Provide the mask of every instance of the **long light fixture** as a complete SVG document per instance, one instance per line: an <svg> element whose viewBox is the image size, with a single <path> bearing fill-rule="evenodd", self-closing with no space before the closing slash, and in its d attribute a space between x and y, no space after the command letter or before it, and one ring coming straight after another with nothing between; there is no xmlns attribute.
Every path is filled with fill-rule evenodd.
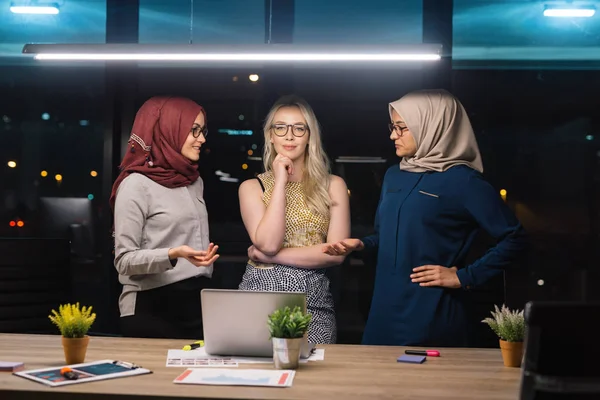
<svg viewBox="0 0 600 400"><path fill-rule="evenodd" d="M54 15L59 14L59 9L58 5L52 3L48 4L38 4L36 3L19 5L14 3L12 3L10 7L10 12L17 14L47 14Z"/></svg>
<svg viewBox="0 0 600 400"><path fill-rule="evenodd" d="M247 46L223 46L190 44L186 45L121 44L120 44L26 44L23 49L23 54L33 54L36 60L83 61L164 61L227 62L262 62L266 63L289 62L323 62L328 63L351 62L392 62L435 61L441 59L441 45L387 46L383 47L363 46L309 46L282 44L270 44Z"/></svg>
<svg viewBox="0 0 600 400"><path fill-rule="evenodd" d="M337 158L336 157L335 162L340 163L365 163L369 164L386 163L387 161L386 159L379 157L352 156L341 156Z"/></svg>
<svg viewBox="0 0 600 400"><path fill-rule="evenodd" d="M543 14L546 17L561 17L565 18L582 17L590 17L594 16L596 11L594 7L590 6L586 7L580 7L576 8L566 7L545 7Z"/></svg>

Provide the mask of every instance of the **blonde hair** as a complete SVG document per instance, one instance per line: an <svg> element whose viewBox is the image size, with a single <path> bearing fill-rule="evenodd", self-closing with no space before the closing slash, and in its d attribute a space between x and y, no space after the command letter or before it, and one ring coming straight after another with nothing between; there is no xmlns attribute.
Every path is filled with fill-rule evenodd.
<svg viewBox="0 0 600 400"><path fill-rule="evenodd" d="M309 140L304 159L304 167L302 183L306 203L310 210L328 218L330 205L329 189L330 177L330 163L322 145L320 127L314 112L308 103L298 96L284 96L273 105L267 116L263 127L265 142L263 155L264 168L266 172L272 171L272 164L277 154L270 140L272 134L271 130L276 112L284 107L297 107L302 114L309 128Z"/></svg>

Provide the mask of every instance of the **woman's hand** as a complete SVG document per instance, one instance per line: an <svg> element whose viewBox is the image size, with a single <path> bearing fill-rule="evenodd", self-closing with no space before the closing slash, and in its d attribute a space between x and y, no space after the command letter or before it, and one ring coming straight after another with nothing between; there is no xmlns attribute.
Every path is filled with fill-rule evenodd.
<svg viewBox="0 0 600 400"><path fill-rule="evenodd" d="M438 265L424 265L413 269L414 274L409 275L413 283L418 283L422 286L429 287L435 286L455 289L461 287L460 281L457 275L457 267L452 267L450 268Z"/></svg>
<svg viewBox="0 0 600 400"><path fill-rule="evenodd" d="M175 248L169 249L169 259L184 258L194 265L198 267L204 267L212 265L220 256L216 253L219 247L211 242L207 250L196 250L186 245L180 246Z"/></svg>
<svg viewBox="0 0 600 400"><path fill-rule="evenodd" d="M251 245L248 249L248 256L250 260L261 263L268 263L269 261L269 256L265 254L259 250L253 245Z"/></svg>
<svg viewBox="0 0 600 400"><path fill-rule="evenodd" d="M274 176L275 182L280 182L287 183L289 175L293 175L294 171L293 161L289 158L278 154L275 158L273 162L272 168Z"/></svg>
<svg viewBox="0 0 600 400"><path fill-rule="evenodd" d="M338 242L325 244L322 249L323 253L333 256L345 256L349 254L354 251L360 251L364 249L364 243L360 239L350 238Z"/></svg>

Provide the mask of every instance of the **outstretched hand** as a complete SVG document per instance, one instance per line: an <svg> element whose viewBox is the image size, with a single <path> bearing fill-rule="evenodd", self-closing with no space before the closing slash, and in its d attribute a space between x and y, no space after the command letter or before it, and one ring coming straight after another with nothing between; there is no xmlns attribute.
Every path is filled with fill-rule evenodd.
<svg viewBox="0 0 600 400"><path fill-rule="evenodd" d="M457 275L457 267L450 267L450 268L438 265L424 265L413 269L413 273L410 277L413 283L419 283L420 286L429 287L435 286L455 289L461 287L460 281Z"/></svg>
<svg viewBox="0 0 600 400"><path fill-rule="evenodd" d="M207 250L196 250L186 245L180 246L169 250L169 258L172 259L180 258L184 258L194 265L198 267L204 267L212 265L220 256L216 253L218 249L218 245L214 245L213 243L210 243Z"/></svg>
<svg viewBox="0 0 600 400"><path fill-rule="evenodd" d="M354 251L360 251L364 249L364 243L360 239L350 238L338 242L330 243L325 244L322 249L323 253L333 256L345 256L349 254Z"/></svg>

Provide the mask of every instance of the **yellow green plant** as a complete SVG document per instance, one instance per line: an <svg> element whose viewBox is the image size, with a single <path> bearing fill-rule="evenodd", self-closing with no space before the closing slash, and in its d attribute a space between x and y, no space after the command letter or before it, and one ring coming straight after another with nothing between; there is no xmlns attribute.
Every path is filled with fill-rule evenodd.
<svg viewBox="0 0 600 400"><path fill-rule="evenodd" d="M92 307L83 306L81 309L78 301L76 304L65 304L59 306L59 311L52 309L52 313L49 317L53 324L57 326L61 333L61 335L67 338L81 338L85 336L96 318L96 314L92 312Z"/></svg>
<svg viewBox="0 0 600 400"><path fill-rule="evenodd" d="M295 306L292 310L288 305L284 307L276 310L268 316L268 325L271 337L272 338L301 338L308 329L312 317L311 314L304 313L299 306Z"/></svg>

